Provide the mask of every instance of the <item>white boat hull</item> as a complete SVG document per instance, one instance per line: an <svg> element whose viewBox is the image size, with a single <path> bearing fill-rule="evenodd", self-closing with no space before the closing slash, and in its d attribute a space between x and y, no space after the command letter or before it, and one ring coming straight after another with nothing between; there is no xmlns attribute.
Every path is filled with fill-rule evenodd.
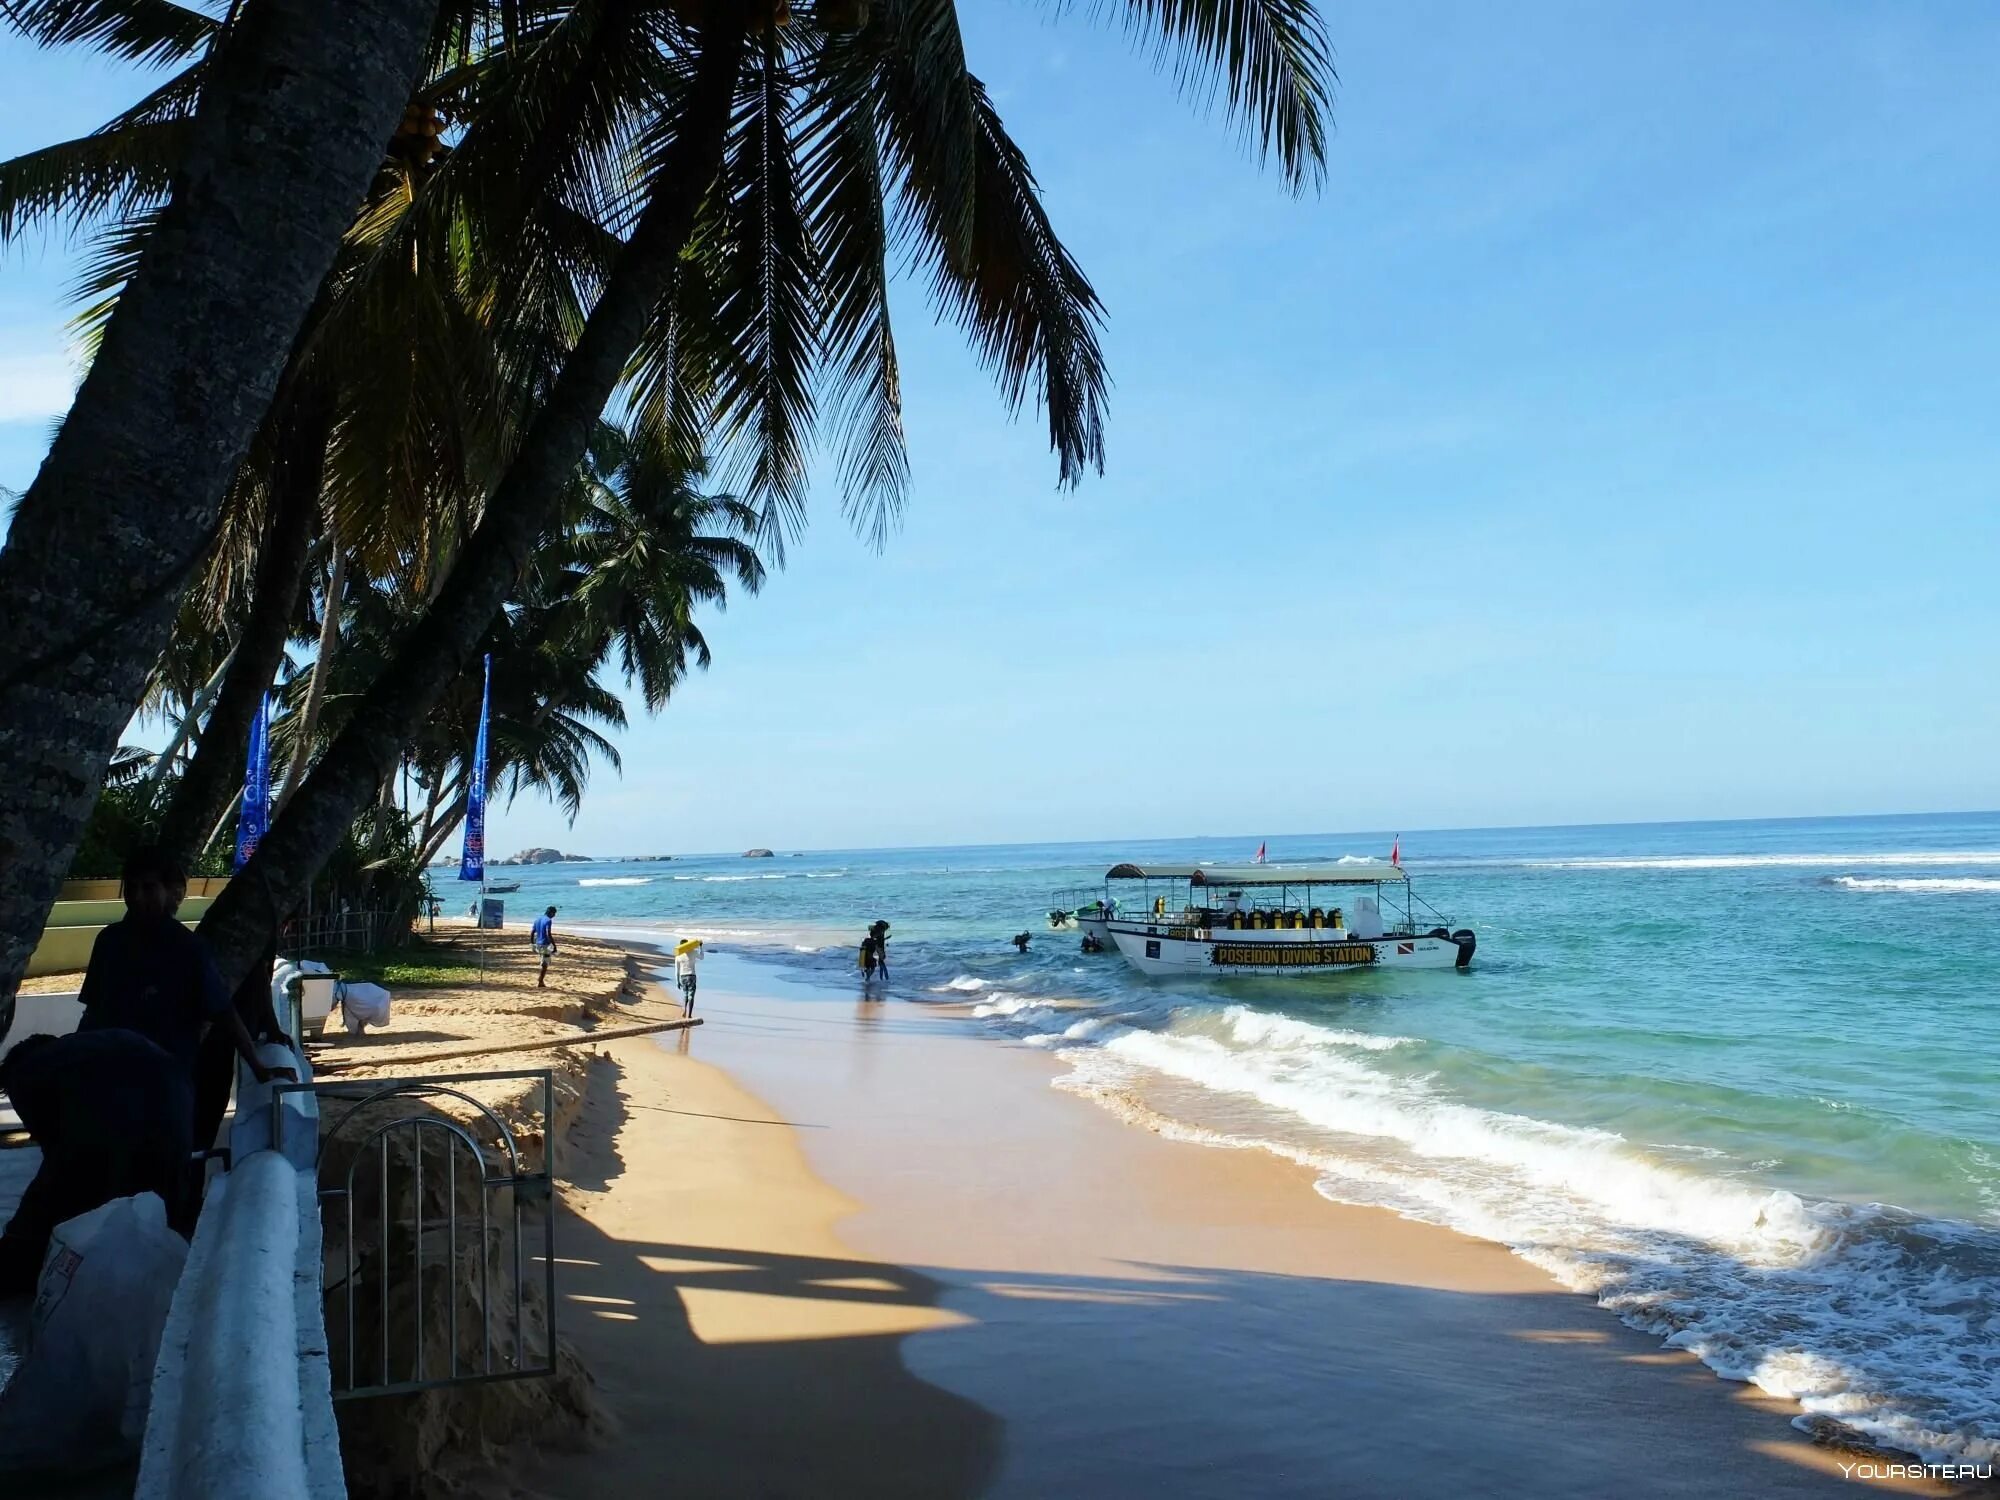
<svg viewBox="0 0 2000 1500"><path fill-rule="evenodd" d="M1458 936L1388 936L1371 940L1347 936L1336 939L1329 929L1241 930L1176 927L1165 924L1112 923L1109 936L1125 959L1141 972L1154 977L1231 977L1315 975L1377 968L1462 968L1469 963L1474 943L1470 932Z"/></svg>

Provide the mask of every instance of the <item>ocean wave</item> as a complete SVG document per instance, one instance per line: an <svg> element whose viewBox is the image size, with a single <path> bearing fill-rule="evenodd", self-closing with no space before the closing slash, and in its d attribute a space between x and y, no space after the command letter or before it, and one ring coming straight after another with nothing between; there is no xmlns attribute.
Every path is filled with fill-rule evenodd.
<svg viewBox="0 0 2000 1500"><path fill-rule="evenodd" d="M1693 1353L1719 1373L1800 1403L1809 1419L1836 1422L1862 1437L1942 1462L1989 1462L2000 1455L1990 1422L2000 1384L1985 1353L2000 1323L2000 1239L1989 1231L1885 1208L1802 1198L1659 1158L1616 1134L1457 1103L1428 1078L1383 1071L1388 1052L1411 1042L1239 1007L1186 1007L1170 1017L1079 1015L1033 998L993 994L974 1009L1070 1065L1060 1085L1125 1110L1142 1106L1149 1079L1165 1078L1214 1098L1219 1115L1269 1122L1244 1132L1187 1124L1178 1133L1213 1144L1264 1148L1311 1166L1323 1197L1378 1206L1505 1244L1627 1321Z"/></svg>
<svg viewBox="0 0 2000 1500"><path fill-rule="evenodd" d="M1582 870L1706 870L1776 868L1878 867L1935 867L2000 865L2000 851L1972 850L1865 853L1812 853L1583 858L1524 862L1530 867Z"/></svg>
<svg viewBox="0 0 2000 1500"><path fill-rule="evenodd" d="M635 876L623 877L579 878L578 885L582 887L601 887L640 886L652 883L654 877Z"/></svg>
<svg viewBox="0 0 2000 1500"><path fill-rule="evenodd" d="M806 879L833 879L846 878L848 871L830 871L828 872L804 872Z"/></svg>
<svg viewBox="0 0 2000 1500"><path fill-rule="evenodd" d="M1831 884L1851 891L1948 894L2000 893L2000 877L1871 877L1839 876L1832 879Z"/></svg>
<svg viewBox="0 0 2000 1500"><path fill-rule="evenodd" d="M960 975L942 985L932 986L931 990L935 993L956 992L975 993L988 987L988 981L972 976Z"/></svg>
<svg viewBox="0 0 2000 1500"><path fill-rule="evenodd" d="M1387 1050L1414 1044L1416 1039L1329 1027L1242 1005L1232 1005L1224 1011L1223 1018L1234 1038L1246 1046L1301 1047L1332 1045L1371 1050Z"/></svg>

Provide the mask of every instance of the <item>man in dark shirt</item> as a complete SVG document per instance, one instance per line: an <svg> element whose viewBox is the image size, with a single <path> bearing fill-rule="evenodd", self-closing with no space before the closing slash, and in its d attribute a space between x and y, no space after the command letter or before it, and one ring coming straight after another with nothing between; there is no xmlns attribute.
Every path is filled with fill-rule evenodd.
<svg viewBox="0 0 2000 1500"><path fill-rule="evenodd" d="M61 1037L35 1036L22 1039L0 1063L0 1084L43 1154L42 1164L0 1237L0 1297L33 1291L52 1231L57 1225L114 1199L148 1191L161 1195L171 1225L185 1237L191 1233L196 1206L191 1169L191 1094L184 1070L160 1046L128 1029L100 1029Z"/></svg>
<svg viewBox="0 0 2000 1500"><path fill-rule="evenodd" d="M173 1058L191 1084L204 1030L211 1024L222 1028L259 1082L293 1075L290 1069L268 1069L257 1058L252 1040L202 939L173 918L177 888L184 888L185 876L157 850L141 849L127 858L122 888L127 910L126 918L105 928L96 940L79 998L84 1010L79 1032L122 1028L146 1037Z"/></svg>

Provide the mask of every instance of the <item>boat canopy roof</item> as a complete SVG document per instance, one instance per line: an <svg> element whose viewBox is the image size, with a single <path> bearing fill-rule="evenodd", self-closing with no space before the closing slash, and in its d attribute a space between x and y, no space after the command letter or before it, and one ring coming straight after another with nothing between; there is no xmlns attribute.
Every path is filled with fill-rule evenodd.
<svg viewBox="0 0 2000 1500"><path fill-rule="evenodd" d="M1143 866L1127 863L1116 865L1107 873L1107 879L1184 879L1195 885L1232 887L1337 884L1356 885L1405 882L1408 877L1402 866L1383 861L1312 865L1257 865L1234 867L1206 866Z"/></svg>

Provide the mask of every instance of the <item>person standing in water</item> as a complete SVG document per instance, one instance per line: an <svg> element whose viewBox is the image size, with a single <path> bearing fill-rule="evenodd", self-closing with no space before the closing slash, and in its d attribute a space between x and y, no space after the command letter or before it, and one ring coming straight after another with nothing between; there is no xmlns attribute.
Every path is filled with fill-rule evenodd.
<svg viewBox="0 0 2000 1500"><path fill-rule="evenodd" d="M875 954L881 977L886 981L889 977L889 968L887 958L887 938L890 928L889 921L878 919L869 927L869 936L873 940Z"/></svg>
<svg viewBox="0 0 2000 1500"><path fill-rule="evenodd" d="M544 987L551 962L557 951L553 930L553 921L559 909L551 904L533 923L531 929L531 942L533 951L541 960L537 987Z"/></svg>
<svg viewBox="0 0 2000 1500"><path fill-rule="evenodd" d="M693 1016L697 986L697 968L701 946L699 942L686 942L677 947L675 961L676 978L684 999L683 1016L689 1017Z"/></svg>
<svg viewBox="0 0 2000 1500"><path fill-rule="evenodd" d="M863 938L859 951L858 963L862 973L865 986L873 982L877 968L877 957L875 940L872 934Z"/></svg>

